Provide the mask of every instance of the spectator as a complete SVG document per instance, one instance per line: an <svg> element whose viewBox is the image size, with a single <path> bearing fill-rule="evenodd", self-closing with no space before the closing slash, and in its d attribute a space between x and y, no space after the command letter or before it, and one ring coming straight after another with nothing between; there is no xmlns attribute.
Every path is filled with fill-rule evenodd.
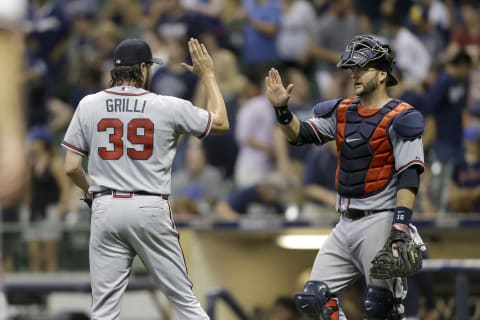
<svg viewBox="0 0 480 320"><path fill-rule="evenodd" d="M449 193L449 207L451 211L462 213L480 213L480 126L476 125L477 126L469 126L465 128L463 137L465 150L465 154L464 159L460 160L454 165L452 181L451 181Z"/></svg>
<svg viewBox="0 0 480 320"><path fill-rule="evenodd" d="M31 272L39 272L44 268L50 272L56 271L58 267L57 258L57 243L61 235L60 216L68 209L68 193L69 183L67 177L63 171L62 161L59 155L57 155L52 145L52 135L45 127L34 127L29 131L28 136L30 142L31 176L26 202L29 213L29 224L25 234L28 244L29 266Z"/></svg>
<svg viewBox="0 0 480 320"><path fill-rule="evenodd" d="M172 177L172 210L187 218L193 217L199 215L205 216L211 213L213 205L222 197L223 191L223 178L221 172L216 168L210 165L207 161L204 150L200 141L192 139L190 139L188 145L186 156L186 165L185 170L177 171Z"/></svg>
<svg viewBox="0 0 480 320"><path fill-rule="evenodd" d="M452 2L446 3L448 1L436 0L425 0L425 5L428 6L428 17L429 23L433 25L437 29L441 31L444 35L448 34L449 30L451 26L451 15L449 6L452 6Z"/></svg>
<svg viewBox="0 0 480 320"><path fill-rule="evenodd" d="M312 148L308 156L306 162L303 178L303 190L305 199L301 211L300 217L313 222L324 222L327 218L335 221L340 217L335 209L336 201L335 173L338 160L336 152L336 147L335 143L327 143L325 146Z"/></svg>
<svg viewBox="0 0 480 320"><path fill-rule="evenodd" d="M209 136L202 140L205 150L208 163L222 170L225 178L233 180L235 162L238 154L238 147L235 138L235 126L238 108L241 98L245 93L248 79L239 72L236 57L232 52L226 49L220 49L211 55L216 63L215 66L215 73L226 104L228 117L230 122L230 131L223 135ZM205 105L206 101L205 90L199 83L197 87L194 100L194 104L200 106ZM222 150L222 152L217 151Z"/></svg>
<svg viewBox="0 0 480 320"><path fill-rule="evenodd" d="M470 89L468 101L469 105L469 113L477 122L480 117L480 32L480 15L478 2L474 0L462 0L459 7L460 11L461 23L452 29L450 41L446 50L442 57L442 61L447 61L453 57L459 52L463 50L472 58L472 66L470 82Z"/></svg>
<svg viewBox="0 0 480 320"><path fill-rule="evenodd" d="M310 46L306 57L316 59L315 75L316 81L321 98L327 100L339 96L352 96L349 83L350 77L344 72L336 70L336 65L344 50L344 45L359 33L360 27L359 21L352 9L352 0L340 0L336 1L331 1L328 11L320 17L319 22L316 41ZM334 88L341 91L333 90Z"/></svg>
<svg viewBox="0 0 480 320"><path fill-rule="evenodd" d="M256 184L266 175L275 169L276 162L280 158L277 146L275 143L275 137L274 132L276 127L275 116L271 111L269 101L262 91L263 76L259 74L249 75L249 81L247 91L248 98L240 107L238 111L235 127L235 136L239 147L234 172L234 178L235 186L239 188L249 187Z"/></svg>
<svg viewBox="0 0 480 320"><path fill-rule="evenodd" d="M36 44L38 48L38 56L46 63L48 72L45 80L49 86L53 86L56 81L60 80L60 76L65 72L66 60L66 51L68 38L70 30L70 26L64 11L62 3L52 0L32 0L28 14L28 30L32 39Z"/></svg>
<svg viewBox="0 0 480 320"><path fill-rule="evenodd" d="M432 199L436 199L437 211L443 212L447 209L448 191L448 186L450 182L453 164L462 158L464 152L462 145L462 125L466 107L468 92L468 82L471 63L471 57L461 50L449 63L429 89L426 96L426 107L425 111L426 119L426 124L425 135L433 135L434 137L432 144L425 147L429 149L427 156L428 161L431 165L430 192Z"/></svg>
<svg viewBox="0 0 480 320"><path fill-rule="evenodd" d="M302 59L305 55L309 45L316 39L317 19L314 9L311 3L305 0L283 0L283 10L280 27L277 39L277 48L280 59L289 66L305 67L304 62Z"/></svg>
<svg viewBox="0 0 480 320"><path fill-rule="evenodd" d="M247 70L259 68L265 68L273 64L278 64L279 60L276 45L276 41L281 19L281 6L278 0L243 0L243 8L238 11L237 19L243 22L243 40L242 59L243 67Z"/></svg>
<svg viewBox="0 0 480 320"><path fill-rule="evenodd" d="M121 37L121 33L116 24L111 21L105 20L107 21L101 21L97 24L93 30L94 34L93 35L95 43L96 53L96 57L93 58L93 61L97 61L100 63L104 70L108 70L111 66L111 59L115 45ZM108 83L108 81L104 81L104 83Z"/></svg>
<svg viewBox="0 0 480 320"><path fill-rule="evenodd" d="M110 0L105 2L101 15L101 20L113 21L118 27L122 35L121 37L128 38L133 38L138 37L142 33L145 22L143 18L144 14L143 10L144 10L141 0Z"/></svg>
<svg viewBox="0 0 480 320"><path fill-rule="evenodd" d="M23 72L24 94L23 92L26 114L26 120L27 127L32 127L38 125L47 125L49 116L49 113L47 105L48 95L48 90L47 83L44 82L48 72L47 65L43 59L39 56L36 41L30 36L25 37L24 63L24 74Z"/></svg>
<svg viewBox="0 0 480 320"><path fill-rule="evenodd" d="M386 33L388 38L391 38L391 44L396 56L396 66L402 73L404 84L406 86L413 87L419 85L427 78L432 62L432 58L424 44L420 41L418 37L410 31L404 26L400 16L396 13L384 16L384 24ZM404 49L408 47L408 51ZM415 64L411 62L415 60Z"/></svg>
<svg viewBox="0 0 480 320"><path fill-rule="evenodd" d="M381 4L384 0L371 0L367 2L359 0L355 0L354 5L355 11L361 24L364 31L370 34L376 34L380 30L381 24Z"/></svg>
<svg viewBox="0 0 480 320"><path fill-rule="evenodd" d="M183 0L182 2L185 8L197 13L199 18L203 19L205 24L205 28L214 36L218 43L220 43L222 47L226 47L228 44L226 30L226 28L221 18L222 13L225 5L223 0Z"/></svg>
<svg viewBox="0 0 480 320"><path fill-rule="evenodd" d="M182 0L182 5L186 8L193 11L198 12L208 17L216 18L220 17L225 5L223 0Z"/></svg>
<svg viewBox="0 0 480 320"><path fill-rule="evenodd" d="M215 208L215 212L218 217L228 219L236 219L243 215L248 215L254 217L267 217L270 215L280 215L284 214L288 200L288 186L285 179L277 173L271 173L266 176L257 184L247 187L237 189L230 194L226 200L218 202Z"/></svg>
<svg viewBox="0 0 480 320"><path fill-rule="evenodd" d="M453 28L448 46L442 59L442 61L447 61L451 59L461 50L465 50L471 57L474 63L477 64L480 62L480 16L478 2L475 0L461 0L459 5L461 21L458 25Z"/></svg>
<svg viewBox="0 0 480 320"><path fill-rule="evenodd" d="M172 38L186 39L195 38L199 39L207 30L204 19L199 19L198 14L186 9L180 0L170 0L168 1L155 1L153 4L149 14L149 22L156 31L160 38Z"/></svg>
<svg viewBox="0 0 480 320"><path fill-rule="evenodd" d="M416 35L421 43L423 43L433 61L437 61L441 53L445 50L446 46L446 40L443 33L442 34L443 30L436 26L434 21L429 18L429 13L431 12L428 7L419 5L415 5L411 7L409 18L409 22L411 23L411 28L412 32Z"/></svg>
<svg viewBox="0 0 480 320"><path fill-rule="evenodd" d="M470 56L461 50L448 64L443 72L441 72L436 80L428 90L425 101L426 105L424 112L427 116L433 118L436 129L436 137L432 147L436 157L444 164L453 160L452 158L463 155L462 140L462 124L467 101L468 91L468 81L472 62ZM434 130L431 128L426 128L426 130Z"/></svg>
<svg viewBox="0 0 480 320"><path fill-rule="evenodd" d="M380 32L382 28L381 24L382 22L382 15L396 14L401 17L407 17L410 7L414 1L410 0L371 0L367 1L355 0L355 11L361 21L364 32L375 34Z"/></svg>
<svg viewBox="0 0 480 320"><path fill-rule="evenodd" d="M72 32L69 37L66 50L68 69L68 77L70 82L75 82L85 64L92 64L98 62L96 50L97 50L95 40L94 32L96 24L96 17L94 13L89 11L83 11L77 13L71 17Z"/></svg>

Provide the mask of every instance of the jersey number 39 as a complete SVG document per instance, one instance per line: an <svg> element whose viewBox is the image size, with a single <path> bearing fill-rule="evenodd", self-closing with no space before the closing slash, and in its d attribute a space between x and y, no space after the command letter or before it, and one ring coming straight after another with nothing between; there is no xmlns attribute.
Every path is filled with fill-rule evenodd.
<svg viewBox="0 0 480 320"><path fill-rule="evenodd" d="M153 152L153 139L154 125L151 120L144 118L136 118L128 122L126 139L131 143L135 145L143 145L143 147L136 148L130 147L126 148L128 157L134 160L146 160L150 158ZM98 155L104 160L117 160L123 156L124 152L124 124L119 118L104 118L97 124L97 131L100 132L107 131L107 129L113 129L113 132L109 134L109 142L113 145L113 149L109 150L105 147L98 147ZM142 129L140 134L138 129Z"/></svg>

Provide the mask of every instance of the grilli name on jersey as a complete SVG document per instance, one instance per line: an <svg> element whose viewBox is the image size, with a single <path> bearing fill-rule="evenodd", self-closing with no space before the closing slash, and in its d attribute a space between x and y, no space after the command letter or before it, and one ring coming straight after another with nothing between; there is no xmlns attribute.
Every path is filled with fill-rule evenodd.
<svg viewBox="0 0 480 320"><path fill-rule="evenodd" d="M104 102L106 102L106 108L107 112L134 112L143 113L146 105L146 100L132 99L126 98L117 98L115 99L108 99Z"/></svg>

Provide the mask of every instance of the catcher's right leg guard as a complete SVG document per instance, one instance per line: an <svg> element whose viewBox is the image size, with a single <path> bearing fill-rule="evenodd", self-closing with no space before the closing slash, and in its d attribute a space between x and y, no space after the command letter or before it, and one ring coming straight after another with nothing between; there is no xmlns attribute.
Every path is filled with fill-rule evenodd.
<svg viewBox="0 0 480 320"><path fill-rule="evenodd" d="M392 293L389 289L377 286L369 285L367 291L363 306L364 312L368 319L391 319L392 310L394 305L394 297Z"/></svg>
<svg viewBox="0 0 480 320"><path fill-rule="evenodd" d="M297 309L303 314L312 319L318 320L319 318L323 320L339 320L339 315L338 298L328 290L328 286L324 283L320 281L308 281L305 285L302 293L296 294L294 298Z"/></svg>

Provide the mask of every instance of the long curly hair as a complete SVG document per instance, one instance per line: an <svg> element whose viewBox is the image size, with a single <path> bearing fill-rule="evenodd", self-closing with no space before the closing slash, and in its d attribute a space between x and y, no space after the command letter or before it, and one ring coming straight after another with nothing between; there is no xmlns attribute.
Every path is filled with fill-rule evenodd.
<svg viewBox="0 0 480 320"><path fill-rule="evenodd" d="M111 74L110 87L118 86L129 82L133 82L136 87L143 87L145 80L143 76L141 71L140 64L130 66L118 66L113 68L110 73Z"/></svg>

